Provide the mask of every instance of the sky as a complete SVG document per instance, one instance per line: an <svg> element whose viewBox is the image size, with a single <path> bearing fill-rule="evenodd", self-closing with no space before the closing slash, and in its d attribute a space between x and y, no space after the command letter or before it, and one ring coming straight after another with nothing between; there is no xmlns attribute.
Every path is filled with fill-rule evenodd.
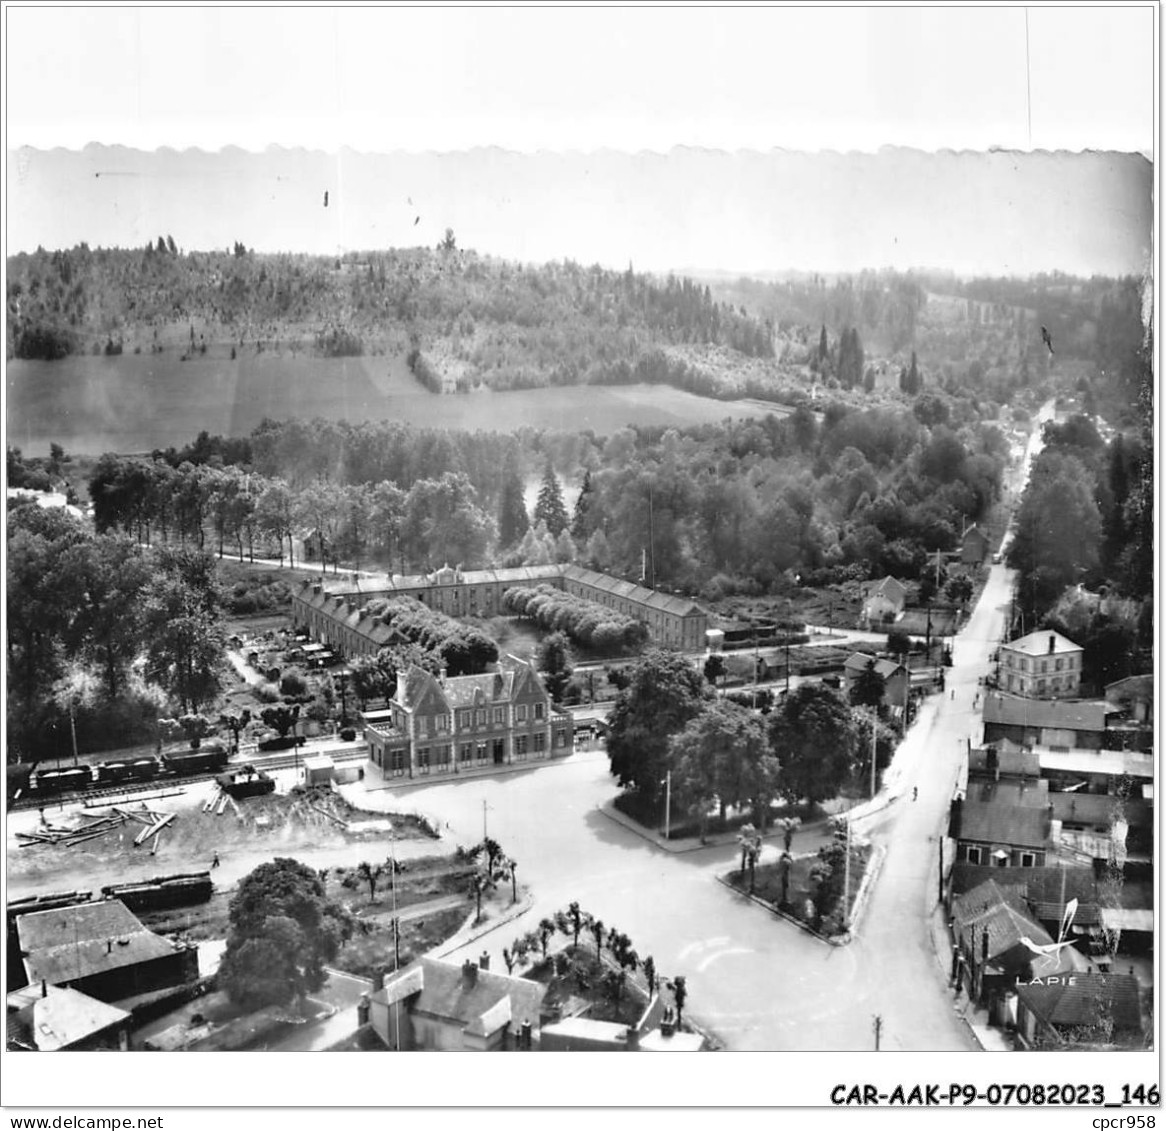
<svg viewBox="0 0 1166 1131"><path fill-rule="evenodd" d="M131 245L169 233L187 250L245 243L260 250L327 252L435 243L448 225L464 247L528 262L562 258L637 268L763 272L929 266L969 273L1142 272L1150 247L1152 174L1148 162L1076 156L1016 158L1014 151L1091 149L1152 155L1154 139L1153 8L888 8L386 9L8 9L7 247ZM1006 150L991 157L939 153L944 150ZM85 150L94 144L123 146L137 153ZM907 145L932 156L884 150Z"/></svg>

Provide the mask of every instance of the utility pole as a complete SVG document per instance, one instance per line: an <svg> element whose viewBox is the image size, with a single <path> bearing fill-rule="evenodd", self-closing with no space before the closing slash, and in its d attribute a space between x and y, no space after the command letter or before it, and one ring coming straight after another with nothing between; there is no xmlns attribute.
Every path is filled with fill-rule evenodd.
<svg viewBox="0 0 1166 1131"><path fill-rule="evenodd" d="M670 819L671 797L671 781L672 773L670 769L666 775L666 799L665 822L665 840L670 839Z"/></svg>
<svg viewBox="0 0 1166 1131"><path fill-rule="evenodd" d="M876 793L877 759L877 735L878 721L877 706L873 715L871 751L871 781L870 792L871 800L874 800Z"/></svg>
<svg viewBox="0 0 1166 1131"><path fill-rule="evenodd" d="M487 827L487 812L489 808L487 801L484 798L482 802L483 820L483 843L488 838Z"/></svg>
<svg viewBox="0 0 1166 1131"><path fill-rule="evenodd" d="M787 622L785 636L785 690L787 697L790 689L790 636L792 628L792 602L787 597Z"/></svg>
<svg viewBox="0 0 1166 1131"><path fill-rule="evenodd" d="M849 889L850 883L850 862L851 828L849 812L846 812L845 819L846 840L845 845L843 917L843 926L845 931L849 932L850 920Z"/></svg>
<svg viewBox="0 0 1166 1131"><path fill-rule="evenodd" d="M881 1015L873 1015L873 1028L875 1039L875 1052L880 1051L881 1034L883 1023Z"/></svg>

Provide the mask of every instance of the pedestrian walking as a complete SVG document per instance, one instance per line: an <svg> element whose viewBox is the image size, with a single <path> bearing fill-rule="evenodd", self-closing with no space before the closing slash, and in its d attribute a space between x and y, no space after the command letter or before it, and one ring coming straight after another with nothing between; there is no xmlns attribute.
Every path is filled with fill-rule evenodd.
<svg viewBox="0 0 1166 1131"><path fill-rule="evenodd" d="M951 694L951 698L954 702L955 696L955 689L952 689Z"/></svg>
<svg viewBox="0 0 1166 1131"><path fill-rule="evenodd" d="M220 859L218 853L216 852L213 857L211 868L218 868L220 865Z"/></svg>
<svg viewBox="0 0 1166 1131"><path fill-rule="evenodd" d="M917 800L918 794L918 790L917 786L913 788L913 802Z"/></svg>

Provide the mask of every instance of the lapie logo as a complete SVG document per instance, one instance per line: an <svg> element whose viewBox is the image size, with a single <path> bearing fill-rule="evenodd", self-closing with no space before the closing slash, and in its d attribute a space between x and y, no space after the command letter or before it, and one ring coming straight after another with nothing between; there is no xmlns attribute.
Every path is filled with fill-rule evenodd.
<svg viewBox="0 0 1166 1131"><path fill-rule="evenodd" d="M1037 977L1026 981L1019 978L1016 979L1016 985L1033 985L1042 986L1065 985L1073 985L1077 984L1076 975L1055 975L1044 978Z"/></svg>

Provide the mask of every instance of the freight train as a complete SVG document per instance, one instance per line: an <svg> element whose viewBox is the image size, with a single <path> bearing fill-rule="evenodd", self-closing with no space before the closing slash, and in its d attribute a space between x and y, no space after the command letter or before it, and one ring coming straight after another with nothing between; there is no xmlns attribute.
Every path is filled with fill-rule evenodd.
<svg viewBox="0 0 1166 1131"><path fill-rule="evenodd" d="M165 754L161 756L114 760L97 764L59 769L35 770L30 764L8 766L7 789L9 801L51 797L63 794L159 780L164 781L200 774L217 773L226 766L228 757L226 748L216 743L205 745L199 749Z"/></svg>

